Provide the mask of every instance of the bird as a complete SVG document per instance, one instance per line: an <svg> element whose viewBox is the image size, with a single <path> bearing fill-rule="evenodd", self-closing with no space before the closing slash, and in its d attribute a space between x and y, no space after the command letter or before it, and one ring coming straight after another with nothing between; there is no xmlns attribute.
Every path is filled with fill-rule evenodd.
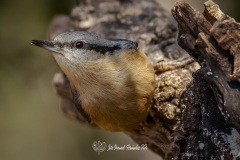
<svg viewBox="0 0 240 160"><path fill-rule="evenodd" d="M106 39L89 32L77 31L70 32L64 32L55 37L52 41L46 40L32 40L31 43L39 47L49 50L62 70L69 80L71 86L73 101L78 110L86 120L108 131L118 132L125 131L131 131L139 124L145 120L150 110L155 87L155 72L153 66L146 54L139 49L137 42L125 39Z"/></svg>

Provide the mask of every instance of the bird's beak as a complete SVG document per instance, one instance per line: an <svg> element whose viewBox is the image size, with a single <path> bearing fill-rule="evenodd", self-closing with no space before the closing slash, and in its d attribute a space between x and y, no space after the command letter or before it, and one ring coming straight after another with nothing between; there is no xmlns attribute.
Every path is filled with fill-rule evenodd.
<svg viewBox="0 0 240 160"><path fill-rule="evenodd" d="M53 41L41 40L32 40L31 43L37 46L54 52L60 53L62 49L57 45L52 42Z"/></svg>

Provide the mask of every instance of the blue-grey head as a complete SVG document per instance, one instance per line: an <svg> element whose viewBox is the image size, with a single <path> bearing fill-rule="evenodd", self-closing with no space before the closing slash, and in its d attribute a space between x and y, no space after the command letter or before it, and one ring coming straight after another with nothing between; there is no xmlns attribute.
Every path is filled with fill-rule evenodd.
<svg viewBox="0 0 240 160"><path fill-rule="evenodd" d="M129 40L123 39L118 39L108 40L91 33L78 31L73 31L75 32L69 32L63 33L57 36L53 41L41 40L32 40L32 43L38 46L60 54L66 58L71 61L74 60L78 61L95 60L103 56L108 56L121 54L122 52L126 52L135 50L138 48L138 44L135 42Z"/></svg>

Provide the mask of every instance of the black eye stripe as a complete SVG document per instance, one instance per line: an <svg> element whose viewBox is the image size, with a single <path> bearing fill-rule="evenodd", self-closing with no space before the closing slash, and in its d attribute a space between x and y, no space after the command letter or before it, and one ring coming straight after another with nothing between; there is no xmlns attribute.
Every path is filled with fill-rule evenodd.
<svg viewBox="0 0 240 160"><path fill-rule="evenodd" d="M104 46L100 46L96 44L87 44L87 42L84 48L88 50L93 50L102 54L106 54L107 52L112 53L115 51L119 50L122 48L118 45L116 45L112 47Z"/></svg>
<svg viewBox="0 0 240 160"><path fill-rule="evenodd" d="M122 48L118 45L115 45L111 47L107 46L101 46L96 44L92 44L86 43L82 41L76 41L78 42L69 43L65 43L61 44L61 47L68 46L72 47L70 48L82 49L89 50L93 50L102 54L110 53L110 54L114 52L115 51L119 50Z"/></svg>

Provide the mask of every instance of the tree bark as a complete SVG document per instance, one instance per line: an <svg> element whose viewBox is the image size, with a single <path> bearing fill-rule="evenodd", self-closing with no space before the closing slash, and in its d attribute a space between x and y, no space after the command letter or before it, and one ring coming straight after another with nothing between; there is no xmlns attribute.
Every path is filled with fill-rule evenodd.
<svg viewBox="0 0 240 160"><path fill-rule="evenodd" d="M139 144L147 144L150 149L166 159L232 159L237 158L240 148L239 144L240 118L240 83L239 34L239 25L230 17L221 12L217 5L211 1L205 2L205 10L203 15L184 2L180 2L176 3L172 13L178 24L178 30L176 24L171 15L153 0L93 0L79 1L79 5L72 9L71 15L60 15L55 17L50 25L48 32L49 39L53 39L57 35L63 32L77 30L93 32L106 38L123 38L138 41L142 50L147 54L153 65L161 61L182 60L189 55L194 58L196 62L175 70L163 72L156 72L156 80L157 86L153 100L151 110L145 121L135 128L134 132L126 133ZM87 124L87 122L78 112L73 102L69 82L64 74L59 73L54 76L53 82L57 91L61 99L61 107L65 114L71 118L76 119L82 123ZM177 30L178 32L178 39L176 42Z"/></svg>

